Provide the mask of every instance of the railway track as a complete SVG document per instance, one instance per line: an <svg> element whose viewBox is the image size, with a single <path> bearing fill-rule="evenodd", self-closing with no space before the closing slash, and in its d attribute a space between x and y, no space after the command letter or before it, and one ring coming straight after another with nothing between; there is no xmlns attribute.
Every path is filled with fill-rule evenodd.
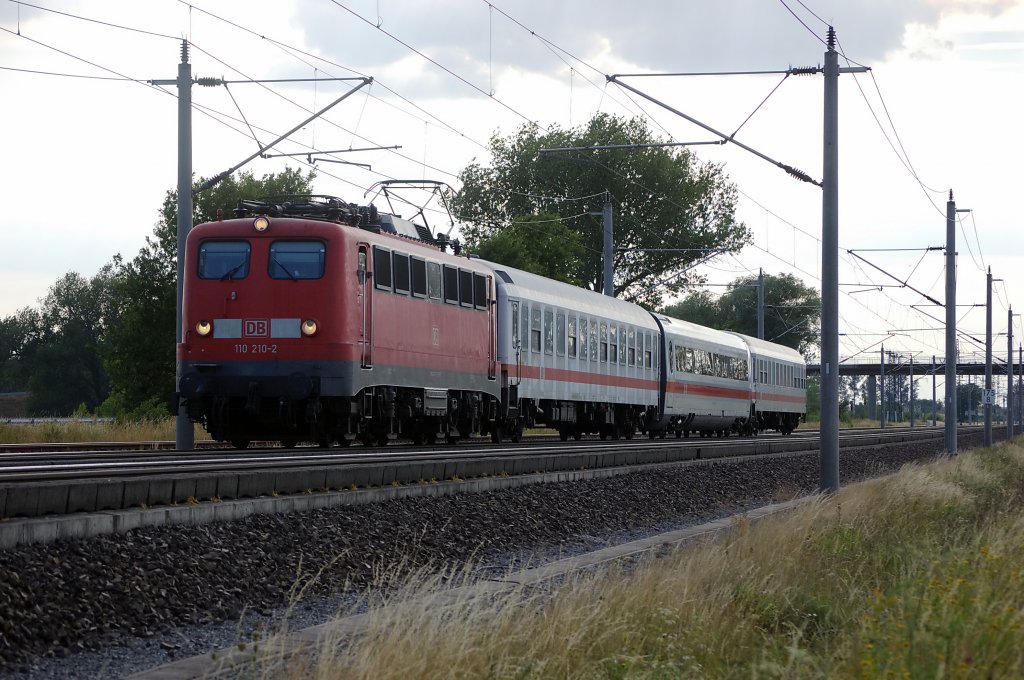
<svg viewBox="0 0 1024 680"><path fill-rule="evenodd" d="M0 448L0 484L35 483L144 475L161 475L319 466L436 463L474 458L497 461L528 455L546 456L562 454L601 454L629 447L644 451L681 449L695 451L695 456L719 458L728 455L753 455L760 442L816 442L820 439L814 430L783 438L777 435L752 438L637 439L602 442L595 439L576 442L557 442L557 437L538 436L514 446L492 444L483 439L473 440L454 446L416 447L404 444L381 447L323 448L313 446L285 449L271 446L241 450L201 448L193 451L173 450L173 442L134 442L87 444L6 445ZM862 441L877 442L878 438L905 440L909 436L934 436L936 431L924 428L890 428L842 431L840 437L842 445L853 446Z"/></svg>
<svg viewBox="0 0 1024 680"><path fill-rule="evenodd" d="M452 494L468 489L482 491L547 481L563 481L616 474L653 465L699 463L735 457L805 454L819 449L818 433L808 432L800 436L776 437L553 442L535 440L510 447L481 442L427 449L405 446L378 448L314 448L199 451L146 451L10 452L0 455L0 517L8 520L0 525L0 546L54 539L84 531L120 531L145 523L193 523L231 519L248 514L367 502L411 494ZM918 428L912 430L844 431L839 439L842 447L875 446L942 437L942 430ZM42 532L17 524L18 520L50 516L80 518L84 512L98 518L85 530L72 520ZM154 511L141 518L138 510Z"/></svg>

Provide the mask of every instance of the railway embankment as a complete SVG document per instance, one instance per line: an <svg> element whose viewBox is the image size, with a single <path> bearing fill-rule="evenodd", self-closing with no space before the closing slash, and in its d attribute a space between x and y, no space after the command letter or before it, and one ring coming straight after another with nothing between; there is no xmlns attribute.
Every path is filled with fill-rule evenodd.
<svg viewBox="0 0 1024 680"><path fill-rule="evenodd" d="M231 643L235 636L282 623L274 617L290 604L292 613L331 597L363 591L375 583L380 572L398 564L410 569L475 563L501 570L513 562L542 560L735 513L811 492L820 481L816 454L796 456L765 456L742 460L717 460L701 466L657 466L615 476L538 484L483 493L397 498L388 502L318 509L284 515L257 514L235 521L196 526L141 527L125 533L28 545L0 551L0 655L3 672L15 674L117 676ZM843 450L840 467L844 483L893 471L908 462L932 459L942 448L941 440ZM962 446L978 445L979 434L963 437ZM216 626L228 639L207 636Z"/></svg>

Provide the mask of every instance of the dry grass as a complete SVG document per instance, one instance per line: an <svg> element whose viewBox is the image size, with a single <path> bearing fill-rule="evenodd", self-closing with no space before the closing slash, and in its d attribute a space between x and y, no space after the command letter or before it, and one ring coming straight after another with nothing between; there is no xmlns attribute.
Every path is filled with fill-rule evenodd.
<svg viewBox="0 0 1024 680"><path fill-rule="evenodd" d="M92 421L25 424L0 424L0 444L76 442L124 442L147 441L173 441L175 437L175 421L169 418L159 421L150 421L146 420L130 422L122 421L108 422L96 420ZM198 424L194 429L196 440L209 439L208 435Z"/></svg>
<svg viewBox="0 0 1024 680"><path fill-rule="evenodd" d="M618 567L574 578L545 590L518 587L473 598L472 573L416 573L407 586L374 606L364 633L357 636L329 635L314 655L289 656L276 642L266 642L267 654L255 669L266 677L339 678L834 678L999 678L1020 677L1024 662L1024 449L1012 443L926 466L909 466L893 477L848 487L832 498L814 500L794 511L750 524L738 517L728 535L626 568Z"/></svg>

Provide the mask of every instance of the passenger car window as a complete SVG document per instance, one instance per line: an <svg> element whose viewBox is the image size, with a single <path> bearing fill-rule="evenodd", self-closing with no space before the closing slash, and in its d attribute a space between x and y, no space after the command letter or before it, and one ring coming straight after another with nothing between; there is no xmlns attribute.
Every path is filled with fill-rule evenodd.
<svg viewBox="0 0 1024 680"><path fill-rule="evenodd" d="M577 354L577 318L574 316L570 316L568 320L568 356L571 358L575 358Z"/></svg>
<svg viewBox="0 0 1024 680"><path fill-rule="evenodd" d="M544 352L547 356L553 354L554 339L553 318L553 312L550 310L545 310L543 322L544 324Z"/></svg>
<svg viewBox="0 0 1024 680"><path fill-rule="evenodd" d="M200 244L199 257L199 269L198 274L201 279L219 279L223 280L244 278L248 275L251 248L248 241L205 241Z"/></svg>
<svg viewBox="0 0 1024 680"><path fill-rule="evenodd" d="M556 316L556 351L558 356L564 356L566 349L566 321L564 312L559 311Z"/></svg>
<svg viewBox="0 0 1024 680"><path fill-rule="evenodd" d="M513 347L518 349L520 336L519 329L519 303L514 300L511 304L511 309L512 331Z"/></svg>
<svg viewBox="0 0 1024 680"><path fill-rule="evenodd" d="M272 279L289 279L293 280L310 279L318 279L323 276L325 264L325 246L323 242L317 241L274 241L270 246L268 264L269 274Z"/></svg>
<svg viewBox="0 0 1024 680"><path fill-rule="evenodd" d="M531 321L531 351L538 353L541 351L541 342L542 338L541 331L541 310L540 306L536 305L532 308Z"/></svg>

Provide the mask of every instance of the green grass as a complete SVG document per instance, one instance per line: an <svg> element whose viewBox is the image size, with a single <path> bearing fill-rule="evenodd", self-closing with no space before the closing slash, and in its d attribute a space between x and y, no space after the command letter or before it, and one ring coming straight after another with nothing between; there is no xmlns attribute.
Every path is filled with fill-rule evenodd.
<svg viewBox="0 0 1024 680"><path fill-rule="evenodd" d="M626 571L616 568L570 579L549 593L521 590L490 598L452 598L442 606L423 603L470 576L417 574L400 596L391 597L373 613L369 631L356 639L336 638L324 643L316 656L291 657L269 642L261 666L265 676L336 678L878 678L1020 678L1024 663L1024 448L1011 443L927 465L905 467L898 475L845 488L839 494L752 524L738 517L731 532L703 544L687 546Z"/></svg>

